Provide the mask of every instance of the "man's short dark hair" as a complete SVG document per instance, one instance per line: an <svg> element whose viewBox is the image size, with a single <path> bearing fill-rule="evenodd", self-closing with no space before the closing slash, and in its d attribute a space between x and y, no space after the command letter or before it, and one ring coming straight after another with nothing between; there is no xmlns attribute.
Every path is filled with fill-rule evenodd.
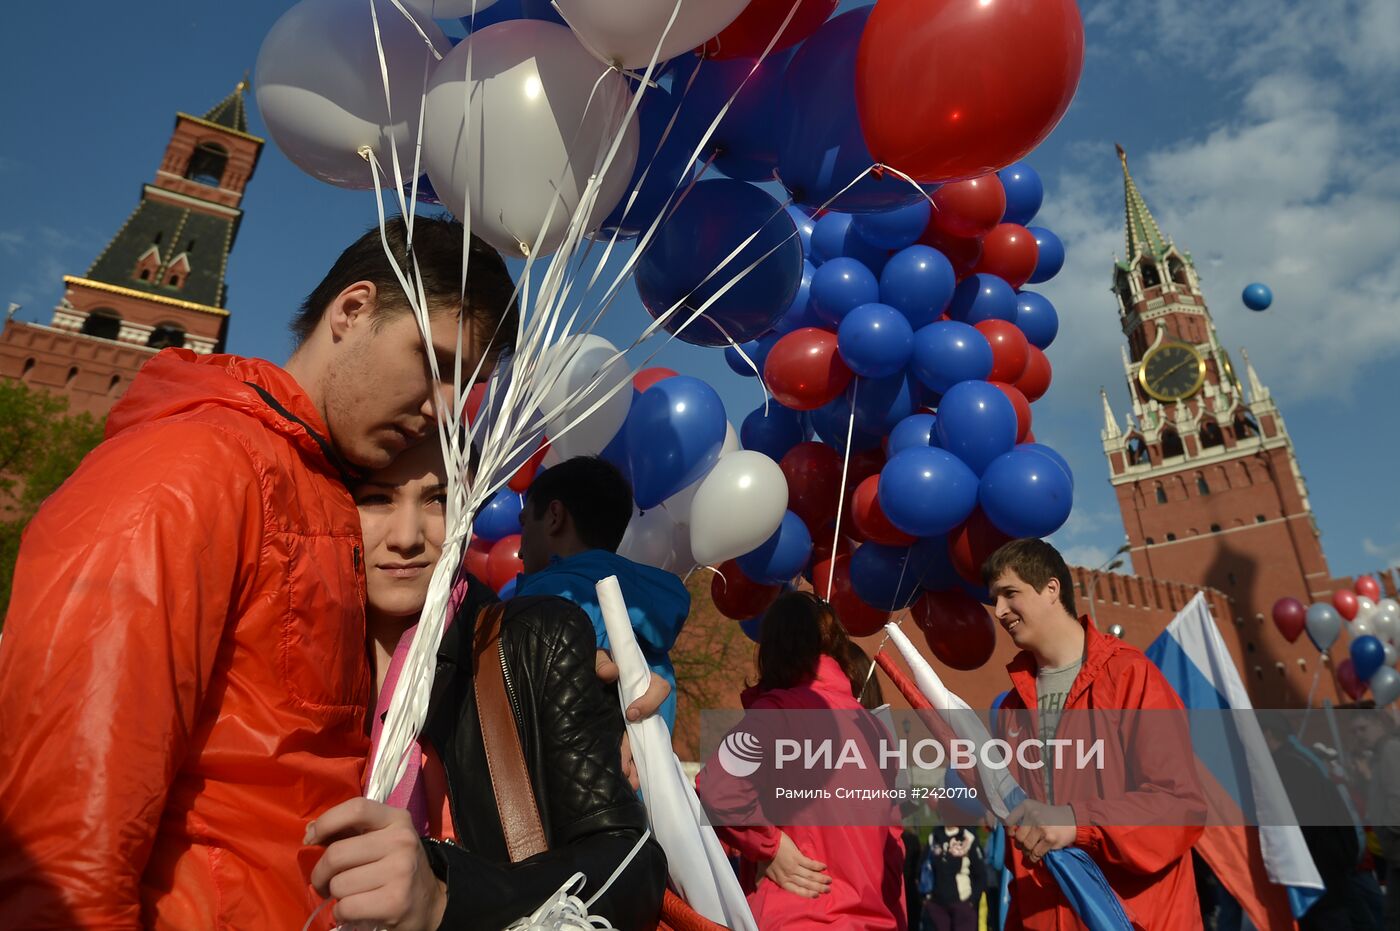
<svg viewBox="0 0 1400 931"><path fill-rule="evenodd" d="M391 315L409 312L410 306L384 248L379 227L375 225L344 250L325 277L303 303L291 326L298 347L313 333L330 303L346 288L361 280L375 284L377 294L375 320L381 323ZM468 314L483 325L482 341L491 340L487 355L493 357L514 344L518 323L518 308L513 298L515 285L502 258L490 245L472 235L469 254L465 304ZM462 304L463 225L448 217L419 217L414 218L413 249L430 313L456 312ZM394 217L386 223L386 239L406 278L414 265L408 254L406 225L401 217Z"/></svg>
<svg viewBox="0 0 1400 931"><path fill-rule="evenodd" d="M1068 567L1060 553L1051 545L1042 540L1034 538L1024 538L1008 542L995 551L982 565L983 586L989 587L1005 571L1009 569L1038 592L1043 591L1051 578L1060 582L1059 601L1072 617L1077 615L1072 579Z"/></svg>
<svg viewBox="0 0 1400 931"><path fill-rule="evenodd" d="M559 500L572 519L580 541L591 548L617 552L633 513L633 496L630 484L617 467L599 457L581 456L567 460L539 473L531 483L527 496L527 504L536 518L541 517L553 501Z"/></svg>

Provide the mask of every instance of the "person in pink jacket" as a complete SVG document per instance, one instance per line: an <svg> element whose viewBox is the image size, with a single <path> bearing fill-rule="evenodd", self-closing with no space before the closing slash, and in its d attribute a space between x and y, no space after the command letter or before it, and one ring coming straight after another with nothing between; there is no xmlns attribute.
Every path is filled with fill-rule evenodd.
<svg viewBox="0 0 1400 931"><path fill-rule="evenodd" d="M764 747L764 757L757 771L741 777L717 750L696 779L700 797L721 840L742 856L742 876L754 917L761 931L795 931L813 928L859 928L868 931L907 931L907 912L904 900L904 854L898 811L889 799L861 802L843 798L853 790L890 788L877 765L864 770L788 764L777 773L772 749L776 737L828 739L838 748L855 741L866 760L876 760L883 727L857 700L850 671L850 641L830 605L810 593L794 591L780 596L763 617L757 659L758 684L744 692L745 719L732 733ZM779 786L814 800L794 802L780 799ZM780 712L834 711L828 715L784 714Z"/></svg>

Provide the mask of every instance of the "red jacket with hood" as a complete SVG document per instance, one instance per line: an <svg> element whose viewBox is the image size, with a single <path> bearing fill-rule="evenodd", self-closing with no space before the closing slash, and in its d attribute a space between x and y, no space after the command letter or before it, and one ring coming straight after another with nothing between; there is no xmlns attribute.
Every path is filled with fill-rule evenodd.
<svg viewBox="0 0 1400 931"><path fill-rule="evenodd" d="M305 879L319 852L300 846L308 821L360 792L371 686L365 647L359 519L318 413L290 375L268 362L167 349L149 361L107 420L107 438L44 505L23 536L0 658L0 928L300 928L318 902Z"/></svg>
<svg viewBox="0 0 1400 931"><path fill-rule="evenodd" d="M1185 715L1113 715L1118 710L1181 710L1184 706L1161 672L1139 650L1099 632L1088 618L1080 617L1086 635L1084 661L1066 697L1058 737L1085 737L1092 727L1098 737L1111 728L1104 742L1104 766L1077 769L1072 764L1055 771L1054 803L1071 805L1077 827L1075 845L1089 853L1121 900L1135 928L1168 931L1200 929L1201 921L1190 851L1202 831L1206 812L1204 797L1194 774L1192 748ZM1013 874L1006 930L1059 931L1082 928L1045 864L1030 864L1020 850L1008 844ZM1000 733L1016 749L1018 733L1032 738L1038 733L1029 710L1037 707L1036 660L1024 650L1007 666L1013 687L1001 706ZM1011 773L1030 798L1045 802L1043 771L1022 766L1012 753ZM1102 711L1091 719L1084 710Z"/></svg>

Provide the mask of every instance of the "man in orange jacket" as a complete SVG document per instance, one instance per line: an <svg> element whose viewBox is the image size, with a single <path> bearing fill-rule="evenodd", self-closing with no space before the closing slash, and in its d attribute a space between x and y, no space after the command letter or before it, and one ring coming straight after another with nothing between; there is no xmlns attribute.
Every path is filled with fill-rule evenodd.
<svg viewBox="0 0 1400 931"><path fill-rule="evenodd" d="M371 688L365 648L364 571L358 515L345 483L358 471L382 468L433 427L436 392L450 392L460 332L464 375L514 337L513 283L499 255L473 240L465 300L462 294L463 231L459 224L419 217L412 246L430 307L430 338L426 346L375 228L344 251L293 323L299 346L284 369L256 359L166 349L149 361L107 419L107 438L45 504L23 537L0 656L0 928L300 928L318 903L306 879L320 852L302 846L309 821L361 792ZM402 267L407 265L403 223L392 222L387 240ZM435 352L443 384L432 383L428 352Z"/></svg>
<svg viewBox="0 0 1400 931"><path fill-rule="evenodd" d="M1026 538L1004 545L983 564L984 581L995 600L995 616L1021 651L1008 666L1013 688L1001 705L999 732L1010 742L1010 770L1030 798L1010 813L1008 834L1013 841L1011 899L1006 928L1033 931L1066 931L1082 927L1042 859L1047 852L1075 845L1097 863L1137 930L1172 931L1201 927L1190 850L1203 829L1206 807L1197 779L1183 704L1159 670L1138 650L1098 632L1088 617L1076 617L1071 577L1063 559L1050 543ZM1064 753L1068 766L1056 767L1049 753L1036 757L1050 741L1077 738L1090 750L1103 737L1102 751L1091 766L1077 769L1078 749ZM1035 753L1020 745L1036 738Z"/></svg>

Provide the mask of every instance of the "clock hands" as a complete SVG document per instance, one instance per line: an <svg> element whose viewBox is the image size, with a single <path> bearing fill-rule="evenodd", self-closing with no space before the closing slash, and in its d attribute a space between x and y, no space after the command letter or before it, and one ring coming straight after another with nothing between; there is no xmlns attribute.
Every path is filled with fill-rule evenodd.
<svg viewBox="0 0 1400 931"><path fill-rule="evenodd" d="M1193 361L1195 361L1189 357L1188 358L1170 368L1166 371L1157 377L1164 379Z"/></svg>

